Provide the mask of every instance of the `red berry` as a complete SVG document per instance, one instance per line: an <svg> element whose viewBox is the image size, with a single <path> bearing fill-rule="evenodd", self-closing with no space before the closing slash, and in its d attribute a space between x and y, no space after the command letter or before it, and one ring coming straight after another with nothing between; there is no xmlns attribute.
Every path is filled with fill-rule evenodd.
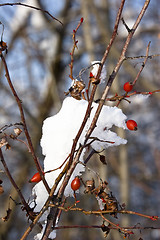
<svg viewBox="0 0 160 240"><path fill-rule="evenodd" d="M132 91L133 87L133 84L130 82L126 82L123 87L123 89L127 92L128 92Z"/></svg>
<svg viewBox="0 0 160 240"><path fill-rule="evenodd" d="M38 171L37 173L35 173L31 179L29 181L30 183L35 182L37 183L41 181L42 179ZM43 174L44 174L44 173L43 172Z"/></svg>
<svg viewBox="0 0 160 240"><path fill-rule="evenodd" d="M71 183L71 187L73 191L75 191L79 189L81 184L80 181L79 177L75 177L73 181Z"/></svg>
<svg viewBox="0 0 160 240"><path fill-rule="evenodd" d="M138 128L138 127L137 123L133 120L128 120L126 123L127 127L129 130L134 130L135 132Z"/></svg>

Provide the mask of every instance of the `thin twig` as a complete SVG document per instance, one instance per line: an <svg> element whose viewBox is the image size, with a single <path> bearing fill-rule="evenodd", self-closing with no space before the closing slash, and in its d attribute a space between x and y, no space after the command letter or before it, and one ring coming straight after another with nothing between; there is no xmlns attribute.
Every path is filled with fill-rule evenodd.
<svg viewBox="0 0 160 240"><path fill-rule="evenodd" d="M7 64L4 57L2 53L1 54L0 56L5 69L5 75L11 90L14 96L18 106L22 123L23 123L24 132L27 139L30 150L31 153L36 166L38 171L39 172L45 187L48 193L50 192L50 189L44 177L42 169L38 159L36 156L31 139L31 138L28 131L26 122L23 109L21 100L20 100L16 91L12 83L9 72L7 65Z"/></svg>
<svg viewBox="0 0 160 240"><path fill-rule="evenodd" d="M20 123L9 124L5 125L4 126L0 128L0 133L4 132L5 130L11 127L16 126L23 126L23 125L20 121Z"/></svg>
<svg viewBox="0 0 160 240"><path fill-rule="evenodd" d="M53 228L56 230L65 229L80 228L86 228L84 229L89 228L100 228L101 230L102 226L103 225L88 225L90 226L86 225L73 225L69 226L60 226ZM150 227L144 227L138 226L134 225L136 226L123 227L123 229L127 229L138 230L144 230L148 229L149 230L160 229L160 227L152 227L148 226ZM117 230L117 227L109 225L110 226L106 226L110 229Z"/></svg>
<svg viewBox="0 0 160 240"><path fill-rule="evenodd" d="M133 27L129 33L124 45L119 59L111 75L110 76L104 91L101 98L97 109L93 119L90 127L86 135L86 137L85 144L93 131L96 125L98 118L103 106L108 94L112 84L123 62L124 61L126 52L133 36L146 10L150 2L150 0L146 0L138 17ZM117 21L120 21L120 17L121 15L119 13L119 19L118 17ZM114 32L116 32L118 27L116 24L115 28L116 28ZM106 58L104 55L103 62ZM116 37L114 35L114 33L112 37ZM120 9L120 10L122 11L121 7ZM107 53L106 51L105 55Z"/></svg>
<svg viewBox="0 0 160 240"><path fill-rule="evenodd" d="M49 196L44 205L37 216L36 216L34 220L26 230L20 240L25 240L26 238L35 226L43 214L48 208L51 201L53 197L53 195L59 183L66 172L68 168L68 163L67 163L62 171L56 179L54 184L52 188L51 189Z"/></svg>
<svg viewBox="0 0 160 240"><path fill-rule="evenodd" d="M78 24L76 28L76 29L73 30L72 38L73 40L73 44L72 51L70 53L71 59L71 63L69 65L70 69L70 73L69 78L70 76L71 80L74 80L73 73L73 68L74 56L73 58L75 50L77 47L78 49L77 44L78 42L75 37L76 37L76 34L79 28L83 22L83 18L82 17Z"/></svg>
<svg viewBox="0 0 160 240"><path fill-rule="evenodd" d="M134 86L136 83L140 75L146 64L148 58L150 43L152 42L149 42L149 43L146 50L146 56L138 73L135 79L132 84ZM118 107L121 101L124 100L128 100L126 99L125 98L127 94L127 92L124 96L124 98L119 99L118 104L117 102L116 107Z"/></svg>
<svg viewBox="0 0 160 240"><path fill-rule="evenodd" d="M129 210L115 210L117 211L109 210L83 210L85 209L75 207L71 208L67 208L60 206L58 206L58 208L66 212L71 211L76 211L84 213L86 215L90 215L94 214L92 215L110 214L114 213L125 214L135 215L150 219L154 221L154 220L158 220L159 218L158 216L154 216L148 215L133 211ZM52 204L48 205L52 207L57 207L56 205Z"/></svg>
<svg viewBox="0 0 160 240"><path fill-rule="evenodd" d="M54 17L53 18L53 14L52 16L47 10L44 10L40 8L30 5L18 2L19 3L6 3L0 4L0 7L7 6L14 6L18 5L30 8L40 11L44 12L45 13L51 17L52 19L57 21L61 24L63 25L63 23L58 19Z"/></svg>
<svg viewBox="0 0 160 240"><path fill-rule="evenodd" d="M82 146L81 146L76 154L75 159L74 156L75 150L79 139L83 130L90 115L92 108L92 104L97 87L97 85L93 85L93 86L87 108L86 113L83 120L80 128L74 140L71 151L70 156L69 164L69 168L65 177L59 189L58 194L58 198L61 199L63 195L66 185L67 185L71 175L73 172L77 164L78 164L79 158L82 152L84 147ZM108 55L110 49L116 36L119 23L121 15L122 10L124 5L125 0L122 0L120 9L119 9L116 21L113 35L109 45L108 46L103 58L102 59L101 64L100 64L96 78L97 79L99 79L102 69L104 63ZM55 218L53 221L55 222ZM56 214L55 217L56 219ZM74 158L74 160L72 159Z"/></svg>
<svg viewBox="0 0 160 240"><path fill-rule="evenodd" d="M133 234L134 233L124 228L119 226L119 225L112 222L103 216L103 214L100 214L100 215L103 219L104 220L109 223L109 224L113 226L119 230L123 233L131 235L129 234Z"/></svg>
<svg viewBox="0 0 160 240"><path fill-rule="evenodd" d="M0 149L0 155L1 161L4 167L6 174L8 177L11 183L17 192L19 197L20 197L22 203L26 211L32 220L33 218L32 211L27 203L24 198L24 196L23 196L21 191L14 180L9 170L3 155L1 148Z"/></svg>
<svg viewBox="0 0 160 240"><path fill-rule="evenodd" d="M106 98L106 101L115 101L119 100L117 101L125 100L129 102L130 103L132 102L125 98L130 98L131 96L138 95L151 95L155 93L159 93L160 91L160 89L158 89L156 90L151 91L139 92L135 91L131 93L123 94L125 95L119 96L117 93L115 96L108 98Z"/></svg>
<svg viewBox="0 0 160 240"><path fill-rule="evenodd" d="M75 168L79 161L79 158L84 148L84 146L80 146L75 156L75 150L79 139L92 110L92 104L97 86L98 85L93 85L93 86L86 113L81 126L73 142L72 148L71 150L69 163L66 164L65 172L66 174L60 187L57 196L57 200L61 201L64 193L65 187L66 187L71 176ZM103 94L98 108L90 128L86 136L86 143L91 134L94 129L101 110L108 93L113 81L117 74L125 58L125 54L129 44L132 38L134 33L140 22L148 6L150 0L146 0L144 5L133 27L133 28L129 34L124 45L120 58L116 66L109 79L106 87ZM106 52L105 52L100 64L96 78L99 79L102 69L104 62L105 62L112 45L117 34L117 31L121 15L125 0L122 0L120 8L117 16L113 34L109 44L107 47ZM27 236L34 226L39 219L41 214L47 209L52 198L54 192L57 187L57 183L56 181L50 193L50 196L46 202L40 213L37 217L34 222L26 232L23 236ZM54 216L53 221L55 224L58 213L57 208L57 204L54 211ZM26 238L23 237L21 240ZM69 170L66 172L67 168Z"/></svg>
<svg viewBox="0 0 160 240"><path fill-rule="evenodd" d="M130 57L125 57L124 62L126 60L130 60L139 59L146 58L146 56L142 56L144 55L140 56ZM151 59L155 57L160 56L160 54L154 54L152 55L148 55L148 59Z"/></svg>
<svg viewBox="0 0 160 240"><path fill-rule="evenodd" d="M135 79L132 84L135 85L141 73L145 66L148 59L149 49L151 41L150 43L149 41L146 51L146 56L140 69Z"/></svg>

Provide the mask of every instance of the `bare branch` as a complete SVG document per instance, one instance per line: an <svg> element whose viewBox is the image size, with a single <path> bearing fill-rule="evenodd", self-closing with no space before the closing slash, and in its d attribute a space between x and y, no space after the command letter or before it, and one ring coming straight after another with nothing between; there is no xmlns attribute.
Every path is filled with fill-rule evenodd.
<svg viewBox="0 0 160 240"><path fill-rule="evenodd" d="M0 4L0 7L7 6L14 6L19 5L25 7L31 8L36 10L41 11L45 13L51 17L52 19L57 21L61 24L63 25L63 23L58 19L54 17L52 16L54 15L52 15L47 11L37 7L30 5L18 2L19 3L6 3Z"/></svg>
<svg viewBox="0 0 160 240"><path fill-rule="evenodd" d="M17 192L25 209L28 214L29 215L31 219L33 219L32 212L32 211L25 200L23 195L22 194L21 190L19 188L13 178L4 159L3 154L1 148L0 149L0 155L1 161L4 167L6 173L11 183Z"/></svg>
<svg viewBox="0 0 160 240"><path fill-rule="evenodd" d="M96 112L90 127L86 135L86 142L94 129L100 113L103 106L106 98L108 94L112 84L123 62L124 61L126 52L130 42L133 36L133 35L137 28L150 2L150 0L146 0L138 17L132 29L129 33L125 43L119 59L116 66L115 67L111 75L110 76L105 89L100 100L99 105ZM117 21L119 22L120 20L120 14L119 17ZM103 61L107 58L105 57L104 56ZM115 25L116 30L117 29L117 25ZM111 36L114 37L114 35ZM106 51L105 55L107 53Z"/></svg>
<svg viewBox="0 0 160 240"><path fill-rule="evenodd" d="M5 76L6 76L8 83L12 92L14 96L16 101L19 108L21 118L21 122L22 120L24 130L28 143L32 156L38 171L39 172L45 186L49 194L50 190L50 189L44 177L41 166L37 157L36 156L31 139L31 138L28 131L25 118L23 109L21 100L20 100L16 91L12 83L8 69L7 64L4 57L2 53L1 54L0 56L4 66L6 74Z"/></svg>

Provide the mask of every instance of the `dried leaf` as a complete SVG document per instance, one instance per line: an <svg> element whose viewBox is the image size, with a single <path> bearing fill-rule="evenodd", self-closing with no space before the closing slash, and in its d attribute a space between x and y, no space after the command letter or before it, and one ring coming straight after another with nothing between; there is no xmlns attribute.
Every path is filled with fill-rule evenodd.
<svg viewBox="0 0 160 240"><path fill-rule="evenodd" d="M3 137L0 142L0 148L8 144L8 143L5 137Z"/></svg>
<svg viewBox="0 0 160 240"><path fill-rule="evenodd" d="M14 133L17 135L15 136L19 136L21 134L22 130L19 128L14 128Z"/></svg>
<svg viewBox="0 0 160 240"><path fill-rule="evenodd" d="M101 187L102 190L105 190L107 187L108 183L109 182L106 181L102 182Z"/></svg>
<svg viewBox="0 0 160 240"><path fill-rule="evenodd" d="M85 189L84 193L91 193L95 188L95 184L94 179L90 180L87 180L85 183Z"/></svg>
<svg viewBox="0 0 160 240"><path fill-rule="evenodd" d="M109 227L104 225L103 223L101 227L101 228L104 233L104 235L105 239L108 235L110 231L110 228Z"/></svg>
<svg viewBox="0 0 160 240"><path fill-rule="evenodd" d="M11 147L7 142L6 147L5 151L6 150L10 150L11 148Z"/></svg>
<svg viewBox="0 0 160 240"><path fill-rule="evenodd" d="M16 137L14 134L10 134L10 138L15 139Z"/></svg>
<svg viewBox="0 0 160 240"><path fill-rule="evenodd" d="M123 211L126 207L126 204L124 203L121 204L121 208Z"/></svg>

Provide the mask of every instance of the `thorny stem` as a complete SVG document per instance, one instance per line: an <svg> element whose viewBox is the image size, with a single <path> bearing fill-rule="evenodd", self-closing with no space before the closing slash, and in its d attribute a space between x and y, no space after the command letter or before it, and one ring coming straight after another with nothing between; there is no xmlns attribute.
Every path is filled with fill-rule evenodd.
<svg viewBox="0 0 160 240"><path fill-rule="evenodd" d="M21 191L14 180L11 174L5 161L4 158L1 148L0 149L0 155L1 161L4 167L6 174L8 177L13 186L17 192L20 198L22 203L25 208L25 209L29 215L32 220L33 218L33 216L31 214L32 211L31 210L24 198Z"/></svg>
<svg viewBox="0 0 160 240"><path fill-rule="evenodd" d="M63 23L58 19L54 17L52 16L54 15L52 15L47 11L37 7L31 5L18 2L19 3L6 3L0 4L0 7L7 6L13 6L18 5L30 8L40 11L44 12L45 13L51 17L52 19L57 21L61 24L63 25Z"/></svg>
<svg viewBox="0 0 160 240"><path fill-rule="evenodd" d="M21 100L20 100L16 91L12 83L8 69L7 64L4 57L2 53L1 53L0 57L1 57L5 70L7 80L11 90L14 96L16 101L19 108L21 119L21 120L23 124L24 132L26 136L31 153L36 166L38 171L39 172L48 193L50 192L50 189L46 181L42 172L42 169L40 164L36 156L31 139L28 131L25 118L23 109Z"/></svg>

